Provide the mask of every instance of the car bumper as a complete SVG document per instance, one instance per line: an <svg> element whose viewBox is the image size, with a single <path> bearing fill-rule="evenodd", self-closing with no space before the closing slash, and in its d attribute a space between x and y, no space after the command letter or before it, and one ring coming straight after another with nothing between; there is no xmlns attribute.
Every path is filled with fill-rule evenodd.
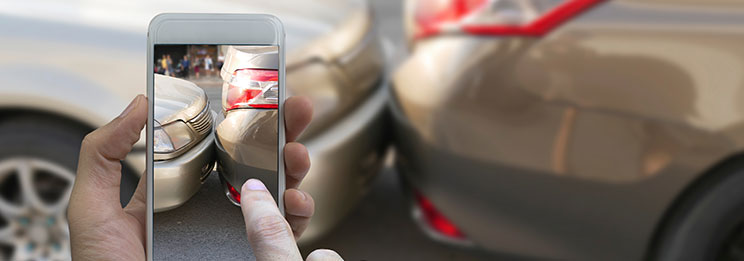
<svg viewBox="0 0 744 261"><path fill-rule="evenodd" d="M173 159L154 162L154 198L154 212L160 212L170 210L181 206L197 192L202 183L211 172L214 165L214 134L211 133L187 152Z"/></svg>
<svg viewBox="0 0 744 261"><path fill-rule="evenodd" d="M301 244L316 239L328 231L344 217L367 191L372 177L379 172L387 143L386 132L386 103L388 95L387 89L383 86L378 88L362 104L328 128L313 137L300 140L308 149L312 164L311 168L299 188L311 194L315 201L315 214L308 228L300 239ZM234 153L217 144L216 148L218 161L218 169L222 169L221 174L233 186L241 187L241 183L235 184L231 182L239 182L228 170L248 167L236 161ZM227 187L224 194L228 195Z"/></svg>
<svg viewBox="0 0 744 261"><path fill-rule="evenodd" d="M277 184L277 169L278 155L277 151L278 137L278 109L236 109L228 112L223 120L215 130L216 136L215 145L217 152L218 168L222 181L239 188L247 179L255 178L263 181L273 196L277 198L276 190Z"/></svg>
<svg viewBox="0 0 744 261"><path fill-rule="evenodd" d="M594 108L591 100L585 104L555 99L554 93L541 89L539 84L529 84L528 77L547 73L521 74L520 59L531 53L528 44L518 49L510 38L485 38L452 36L428 40L417 45L414 53L397 70L393 81L391 110L398 170L412 187L427 197L438 210L458 227L474 246L489 251L531 257L576 260L634 260L641 259L665 210L693 179L727 154L724 146L706 132L687 128L678 122L636 116L610 108ZM576 97L591 97L585 93L577 92ZM698 151L696 146L707 148L704 152ZM659 162L661 167L648 168ZM665 155L661 161L654 155Z"/></svg>

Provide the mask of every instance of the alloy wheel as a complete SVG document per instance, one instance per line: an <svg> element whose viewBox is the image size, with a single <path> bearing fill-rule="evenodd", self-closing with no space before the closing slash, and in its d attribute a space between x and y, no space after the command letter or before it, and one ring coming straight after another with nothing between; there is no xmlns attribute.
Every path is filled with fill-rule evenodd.
<svg viewBox="0 0 744 261"><path fill-rule="evenodd" d="M70 260L69 232L66 211L75 176L72 171L53 162L42 159L23 157L16 158L0 159L0 259L7 260Z"/></svg>

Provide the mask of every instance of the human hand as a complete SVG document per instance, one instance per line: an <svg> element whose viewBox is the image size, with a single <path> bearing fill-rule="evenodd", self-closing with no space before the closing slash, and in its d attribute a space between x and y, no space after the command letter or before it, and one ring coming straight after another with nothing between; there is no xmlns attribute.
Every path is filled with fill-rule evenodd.
<svg viewBox="0 0 744 261"><path fill-rule="evenodd" d="M143 175L132 198L126 207L121 208L119 196L121 172L121 162L131 150L147 120L147 99L139 94L121 115L106 125L88 134L83 141L78 167L78 172L71 196L68 214L73 259L134 260L145 260L146 179ZM285 193L285 207L288 220L294 234L298 237L307 226L313 213L314 203L309 195L296 189L309 168L309 159L305 147L298 143L290 142L284 149L288 189ZM303 98L289 98L285 104L285 116L288 141L294 141L309 123L312 108L308 100Z"/></svg>
<svg viewBox="0 0 744 261"><path fill-rule="evenodd" d="M263 183L256 179L250 179L244 183L241 189L241 208L243 213L248 239L253 251L254 255L258 261L271 260L284 260L301 261L302 257L295 240L293 233L295 229L291 222L287 223L290 219L289 209L287 209L287 220L282 216L276 204L271 195ZM306 260L309 261L327 261L344 260L335 251L326 249L319 249L310 253ZM287 203L286 196L290 190L285 191L285 203Z"/></svg>
<svg viewBox="0 0 744 261"><path fill-rule="evenodd" d="M132 198L126 207L122 208L120 201L121 162L131 150L133 144L139 140L140 133L147 120L147 99L142 95L138 95L120 115L109 123L86 135L82 143L76 176L67 213L70 231L72 258L83 260L145 260L146 189L145 184L146 178L143 174Z"/></svg>

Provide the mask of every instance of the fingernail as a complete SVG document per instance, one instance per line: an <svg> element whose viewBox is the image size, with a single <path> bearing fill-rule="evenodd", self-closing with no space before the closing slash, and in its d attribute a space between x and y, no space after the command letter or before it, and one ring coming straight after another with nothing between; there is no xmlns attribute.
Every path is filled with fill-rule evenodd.
<svg viewBox="0 0 744 261"><path fill-rule="evenodd" d="M142 95L137 95L129 104L126 108L118 117L121 118L125 117L139 102L139 97Z"/></svg>
<svg viewBox="0 0 744 261"><path fill-rule="evenodd" d="M249 179L249 180L245 182L243 186L244 188L245 189L257 191L261 190L266 191L267 191L267 189L264 184L260 181L256 179Z"/></svg>
<svg viewBox="0 0 744 261"><path fill-rule="evenodd" d="M305 201L307 200L307 196L306 196L305 192L298 190L297 190L301 196L302 200Z"/></svg>

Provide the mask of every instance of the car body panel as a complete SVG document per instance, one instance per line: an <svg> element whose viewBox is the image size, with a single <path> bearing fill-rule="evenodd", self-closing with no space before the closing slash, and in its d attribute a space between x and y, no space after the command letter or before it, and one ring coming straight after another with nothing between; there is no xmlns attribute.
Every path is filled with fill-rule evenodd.
<svg viewBox="0 0 744 261"><path fill-rule="evenodd" d="M318 238L327 232L345 217L370 188L371 182L382 167L384 155L389 145L389 140L387 123L388 119L387 103L389 95L386 85L381 85L371 96L328 129L309 139L302 139L298 140L307 147L312 165L299 188L313 196L315 202L315 213L307 229L297 243L304 244Z"/></svg>
<svg viewBox="0 0 744 261"><path fill-rule="evenodd" d="M523 37L478 37L462 35L444 35L416 42L412 56L397 70L393 83L393 107L399 168L413 187L419 190L477 246L492 251L533 257L579 260L636 260L644 258L655 232L667 209L687 186L715 165L742 150L744 114L741 105L744 83L740 71L744 61L744 50L739 46L744 40L744 5L731 3L718 5L702 1L606 1L541 38Z"/></svg>
<svg viewBox="0 0 744 261"><path fill-rule="evenodd" d="M374 18L368 10L362 9L357 11L339 28L322 41L313 42L303 49L303 53L289 54L286 71L287 89L288 96L305 96L311 99L314 105L313 120L303 134L307 138L317 135L343 117L369 97L380 84L380 78L385 72L386 53L383 49L374 24Z"/></svg>
<svg viewBox="0 0 744 261"><path fill-rule="evenodd" d="M203 179L212 171L214 164L214 133L210 132L210 134L185 153L171 160L155 161L153 165L154 171L153 191L154 195L154 206L155 212L160 212L170 210L182 205L196 193L201 186Z"/></svg>
<svg viewBox="0 0 744 261"><path fill-rule="evenodd" d="M171 129L171 131L186 133L192 140L171 152L157 152L153 154L154 159L153 168L153 193L158 196L153 197L153 207L155 212L161 212L176 208L185 203L197 192L205 178L212 172L215 157L214 146L215 135L213 133L216 113L210 109L205 91L192 82L181 79L159 74L154 74L154 114L155 127L166 126L163 130L168 135L175 135L167 132L167 126L175 122L184 123L171 126L180 126L180 129Z"/></svg>
<svg viewBox="0 0 744 261"><path fill-rule="evenodd" d="M159 74L154 74L155 88L155 94L154 101L156 108L154 111L153 119L163 126L178 119L187 120L193 119L207 107L207 101L205 92L193 83L182 79L166 76Z"/></svg>
<svg viewBox="0 0 744 261"><path fill-rule="evenodd" d="M0 17L0 30L4 36L0 53L1 82L0 87L0 110L25 110L46 113L66 118L92 128L104 125L121 113L122 108L126 107L132 97L145 92L145 87L137 78L122 72L131 72L144 71L144 51L137 60L137 53L128 48L121 48L114 51L108 47L95 45L93 41L83 43L56 42L51 49L49 41L56 40L48 35L31 34L33 30L25 31L10 27L21 24L35 28L52 28L63 31L74 31L84 35L104 32L101 38L115 37L122 42L111 47L121 47L122 43L135 43L136 35L124 33L119 34L95 28L74 26L14 17ZM144 137L136 143L137 149L126 157L125 162L139 174L145 171ZM101 65L101 60L95 56L79 55L88 52L109 52L108 59L116 60L116 70L93 70L97 73L91 73L91 69ZM45 50L41 53L18 51L30 49ZM69 61L74 61L81 66L70 66ZM133 86L143 85L141 89ZM112 82L117 87L111 88ZM43 77L38 73L43 71ZM141 137L145 136L143 130Z"/></svg>
<svg viewBox="0 0 744 261"><path fill-rule="evenodd" d="M255 46L228 46L225 51L225 61L220 73L223 80L225 81L229 81L231 76L236 70L248 68L257 69L272 69L277 70L279 66L279 58L278 51L275 47L269 46L263 48L259 48Z"/></svg>
<svg viewBox="0 0 744 261"><path fill-rule="evenodd" d="M234 187L239 188L247 179L256 178L264 181L267 187L277 187L278 145L278 109L234 109L227 113L224 120L218 125L215 131L217 136L217 156L220 173L224 180ZM273 195L276 199L278 195Z"/></svg>
<svg viewBox="0 0 744 261"><path fill-rule="evenodd" d="M228 46L225 55L225 61L220 73L223 82L222 97L222 106L225 119L219 123L215 130L217 137L217 150L218 168L223 184L238 188L250 178L255 178L263 181L268 188L278 188L278 181L279 121L278 109L268 109L248 107L241 107L230 109L227 103L227 96L232 84L233 77L238 70L247 69L256 69L277 71L279 67L279 52L276 46L259 47L253 46ZM276 189L269 189L274 199L279 199ZM234 205L239 205L240 203L228 197ZM229 189L225 186L226 196ZM263 93L258 95L263 97Z"/></svg>

